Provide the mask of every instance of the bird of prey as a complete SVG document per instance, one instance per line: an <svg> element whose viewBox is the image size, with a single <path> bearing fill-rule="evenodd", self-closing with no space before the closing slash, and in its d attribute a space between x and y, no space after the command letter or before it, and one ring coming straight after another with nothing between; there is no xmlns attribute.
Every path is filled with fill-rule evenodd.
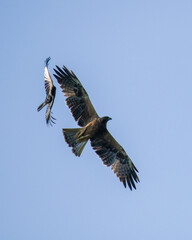
<svg viewBox="0 0 192 240"><path fill-rule="evenodd" d="M40 111L43 107L47 105L46 114L46 123L51 125L51 127L53 122L55 124L54 120L57 120L52 116L51 115L51 111L54 101L56 93L56 88L53 84L52 78L51 77L48 71L48 64L51 58L49 56L45 61L44 76L45 86L46 94L46 98L44 102L38 107L37 111Z"/></svg>
<svg viewBox="0 0 192 240"><path fill-rule="evenodd" d="M92 147L102 160L104 165L111 166L111 168L119 179L124 185L125 188L127 183L129 187L132 191L132 187L136 189L135 182L140 182L136 172L138 171L129 157L125 151L109 132L106 127L107 122L112 119L106 116L102 117L99 117L94 108L92 104L86 91L79 80L73 72L68 70L64 65L62 69L56 66L55 73L54 75L60 85L62 91L66 97L66 103L70 109L73 116L76 121L81 128L64 128L63 133L65 140L72 149L72 151L76 156L80 156L88 140L90 140Z"/></svg>

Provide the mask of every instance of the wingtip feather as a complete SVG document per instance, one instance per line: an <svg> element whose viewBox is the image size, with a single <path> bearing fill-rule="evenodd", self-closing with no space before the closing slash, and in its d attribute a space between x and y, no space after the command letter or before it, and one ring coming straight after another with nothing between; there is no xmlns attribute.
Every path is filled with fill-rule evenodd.
<svg viewBox="0 0 192 240"><path fill-rule="evenodd" d="M47 57L49 58L46 58L45 63L46 67L48 67L48 64L51 59L51 57Z"/></svg>

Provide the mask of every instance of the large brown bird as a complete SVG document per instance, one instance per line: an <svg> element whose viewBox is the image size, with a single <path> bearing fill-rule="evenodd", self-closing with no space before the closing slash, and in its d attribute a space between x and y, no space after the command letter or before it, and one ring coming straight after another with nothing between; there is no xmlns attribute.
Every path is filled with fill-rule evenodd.
<svg viewBox="0 0 192 240"><path fill-rule="evenodd" d="M72 149L72 151L76 156L80 156L88 140L90 139L91 145L106 166L111 166L111 168L120 180L126 188L126 182L132 191L132 187L136 189L135 182L139 182L139 179L136 173L138 171L129 157L124 150L120 145L112 136L109 132L106 127L107 122L112 119L109 117L99 117L94 108L89 98L87 93L83 87L81 83L73 72L68 70L64 65L62 69L57 66L54 70L56 74L54 74L63 92L66 97L66 103L70 109L74 118L78 123L81 128L73 128L69 129L67 128L63 129L63 132L65 140Z"/></svg>
<svg viewBox="0 0 192 240"><path fill-rule="evenodd" d="M46 98L44 102L37 108L37 111L40 111L43 107L47 105L46 114L46 123L52 125L52 123L56 123L53 121L56 120L51 114L51 110L53 105L56 93L56 88L53 84L53 82L48 70L48 64L51 58L49 56L45 61L44 76L45 86L46 94Z"/></svg>

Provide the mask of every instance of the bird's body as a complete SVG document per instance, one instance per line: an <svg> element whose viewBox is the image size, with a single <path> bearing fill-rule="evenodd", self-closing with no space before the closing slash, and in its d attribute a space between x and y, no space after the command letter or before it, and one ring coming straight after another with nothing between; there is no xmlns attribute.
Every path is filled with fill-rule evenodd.
<svg viewBox="0 0 192 240"><path fill-rule="evenodd" d="M73 153L77 156L80 156L89 139L92 147L102 160L106 166L111 166L111 168L120 180L126 188L126 182L132 191L132 187L136 188L135 183L140 181L136 173L138 171L129 157L121 146L112 136L107 129L106 126L107 122L112 118L106 117L99 117L94 108L89 98L87 93L78 79L75 74L71 70L71 72L65 67L62 69L56 66L58 68L53 70L57 73L53 75L55 76L63 92L66 97L66 103L70 109L74 118L78 123L81 128L68 128L63 129L63 133L65 140L72 149Z"/></svg>
<svg viewBox="0 0 192 240"><path fill-rule="evenodd" d="M103 117L101 118L99 117L93 120L84 127L80 129L82 129L81 131L81 135L79 137L81 138L77 141L80 141L80 139L88 137L86 138L91 139L94 138L92 137L98 136L105 131L106 131L106 125L107 121L111 119L112 118L107 117Z"/></svg>
<svg viewBox="0 0 192 240"><path fill-rule="evenodd" d="M54 123L55 118L52 116L51 115L51 111L54 101L56 93L56 88L53 84L53 82L48 70L48 62L50 61L50 57L45 60L44 76L45 86L46 94L46 98L44 102L38 107L37 111L40 111L43 107L47 105L46 114L46 121L47 125L49 122L51 126L53 122Z"/></svg>
<svg viewBox="0 0 192 240"><path fill-rule="evenodd" d="M84 127L81 128L63 129L63 133L66 141L72 149L73 153L77 156L80 156L83 149L80 148L80 146L85 146L88 140L94 139L94 137L99 137L103 132L107 131L106 126L107 121L111 118L107 117L100 118L99 117L93 120Z"/></svg>

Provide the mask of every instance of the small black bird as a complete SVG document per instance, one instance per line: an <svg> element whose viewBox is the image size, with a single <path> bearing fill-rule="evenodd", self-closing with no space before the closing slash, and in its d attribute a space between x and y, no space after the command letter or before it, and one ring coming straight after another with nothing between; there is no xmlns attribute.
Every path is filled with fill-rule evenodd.
<svg viewBox="0 0 192 240"><path fill-rule="evenodd" d="M53 105L56 93L56 88L53 84L52 78L51 77L48 71L48 64L51 58L49 56L45 61L44 76L45 86L46 94L46 98L44 102L38 107L37 111L39 111L46 105L47 105L46 114L46 123L51 125L51 127L53 122L55 124L54 120L57 120L52 116L51 115L51 109Z"/></svg>

